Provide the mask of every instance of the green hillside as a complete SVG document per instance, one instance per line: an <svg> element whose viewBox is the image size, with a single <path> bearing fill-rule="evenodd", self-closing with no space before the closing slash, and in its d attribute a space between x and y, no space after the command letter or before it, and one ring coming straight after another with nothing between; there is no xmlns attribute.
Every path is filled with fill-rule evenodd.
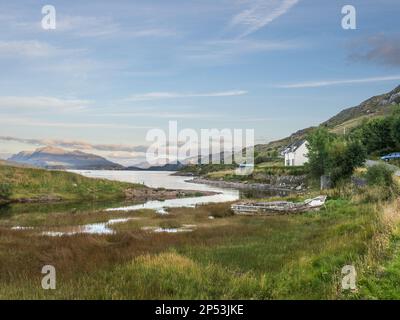
<svg viewBox="0 0 400 320"><path fill-rule="evenodd" d="M370 119L384 116L390 114L396 106L400 105L400 85L393 90L387 93L373 97L363 102L357 106L345 109L340 112L336 115L321 124L321 126L327 127L331 131L338 134L349 130L358 126L366 119ZM255 151L261 154L265 154L280 150L292 142L305 138L308 133L314 128L310 127L305 129L300 130L285 138L256 146Z"/></svg>
<svg viewBox="0 0 400 320"><path fill-rule="evenodd" d="M129 188L143 188L143 185L137 185L100 179L92 179L76 174L63 171L50 171L41 169L13 166L4 163L0 163L0 200L6 200L7 198L13 201L44 201L67 200L76 200L87 199L100 200L124 198L125 194L124 191Z"/></svg>

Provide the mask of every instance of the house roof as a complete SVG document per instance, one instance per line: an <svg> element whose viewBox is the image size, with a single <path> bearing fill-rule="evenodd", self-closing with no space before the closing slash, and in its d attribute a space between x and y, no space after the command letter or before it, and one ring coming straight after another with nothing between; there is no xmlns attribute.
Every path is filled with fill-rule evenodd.
<svg viewBox="0 0 400 320"><path fill-rule="evenodd" d="M282 153L284 154L292 152L294 152L302 145L307 141L304 139L300 140L299 140L292 143L285 148Z"/></svg>

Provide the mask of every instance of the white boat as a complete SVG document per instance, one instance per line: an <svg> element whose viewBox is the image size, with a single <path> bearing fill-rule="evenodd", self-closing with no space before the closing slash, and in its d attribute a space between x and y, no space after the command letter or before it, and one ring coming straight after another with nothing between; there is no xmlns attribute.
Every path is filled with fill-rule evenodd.
<svg viewBox="0 0 400 320"><path fill-rule="evenodd" d="M322 195L317 197L300 202L279 201L267 202L254 202L238 203L231 206L231 208L235 214L249 215L254 214L268 214L272 215L277 214L293 213L297 213L318 210L325 205L326 200L328 196Z"/></svg>

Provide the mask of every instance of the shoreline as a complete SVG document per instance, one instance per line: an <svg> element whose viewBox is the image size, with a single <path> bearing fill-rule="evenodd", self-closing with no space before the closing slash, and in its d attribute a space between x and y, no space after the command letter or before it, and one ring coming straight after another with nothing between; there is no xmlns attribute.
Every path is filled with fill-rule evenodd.
<svg viewBox="0 0 400 320"><path fill-rule="evenodd" d="M201 197L215 195L219 192L206 191L190 190L181 190L163 189L151 188L145 187L147 188L134 189L136 188L129 188L124 191L125 197L109 199L110 200L124 200L128 201L133 200L140 202L145 201L159 200L160 201L172 199L186 198L193 197ZM66 199L60 196L46 195L30 198L23 198L11 199L7 201L0 202L0 206L5 205L30 203L43 204L70 202L70 199ZM76 199L75 201L97 201L97 199L89 198L84 198L80 199ZM98 201L105 201L103 199Z"/></svg>
<svg viewBox="0 0 400 320"><path fill-rule="evenodd" d="M289 188L285 188L269 184L255 183L249 183L233 182L225 181L211 180L203 178L198 177L189 181L192 183L209 185L215 187L224 188L242 190L247 190L270 191L294 192L304 191L303 189L299 190Z"/></svg>

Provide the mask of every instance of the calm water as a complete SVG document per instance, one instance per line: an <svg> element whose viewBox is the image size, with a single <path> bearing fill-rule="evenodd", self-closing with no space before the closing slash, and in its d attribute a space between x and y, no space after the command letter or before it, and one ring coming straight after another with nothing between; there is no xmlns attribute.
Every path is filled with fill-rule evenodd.
<svg viewBox="0 0 400 320"><path fill-rule="evenodd" d="M101 178L119 181L144 184L149 187L156 188L177 189L182 190L207 191L218 192L218 194L209 196L173 199L162 201L149 201L145 203L128 206L110 207L106 211L129 211L143 209L152 209L161 211L166 208L181 207L193 207L197 205L209 203L218 203L238 200L240 196L239 191L231 189L224 189L201 184L191 183L192 177L173 176L173 172L145 171L105 171L91 170L77 171L71 171L92 178Z"/></svg>
<svg viewBox="0 0 400 320"><path fill-rule="evenodd" d="M100 210L111 211L131 211L143 209L151 209L155 210L160 214L167 214L166 209L176 207L192 207L203 204L236 201L242 196L247 197L243 194L240 194L238 190L226 189L200 184L192 183L193 177L172 176L174 172L144 171L121 171L87 170L80 171L74 170L73 172L87 177L96 178L100 178L125 182L138 183L154 188L177 189L182 190L218 192L218 194L209 196L181 198L162 201L150 201L140 204L132 202L94 202L66 203L44 204L14 204L0 208L0 219L15 215L28 213L37 214L66 212L77 213L85 211L96 211ZM60 230L50 230L42 233L42 235L51 236L58 236L71 235L83 233L92 234L110 234L115 232L109 226L118 223L123 223L136 218L131 216L131 218L111 219L107 222L95 223L86 225L65 227ZM190 227L179 229L166 229L156 228L153 232L183 232L192 231ZM23 230L27 228L14 225L13 229L18 230ZM261 195L265 197L276 195L276 192Z"/></svg>

